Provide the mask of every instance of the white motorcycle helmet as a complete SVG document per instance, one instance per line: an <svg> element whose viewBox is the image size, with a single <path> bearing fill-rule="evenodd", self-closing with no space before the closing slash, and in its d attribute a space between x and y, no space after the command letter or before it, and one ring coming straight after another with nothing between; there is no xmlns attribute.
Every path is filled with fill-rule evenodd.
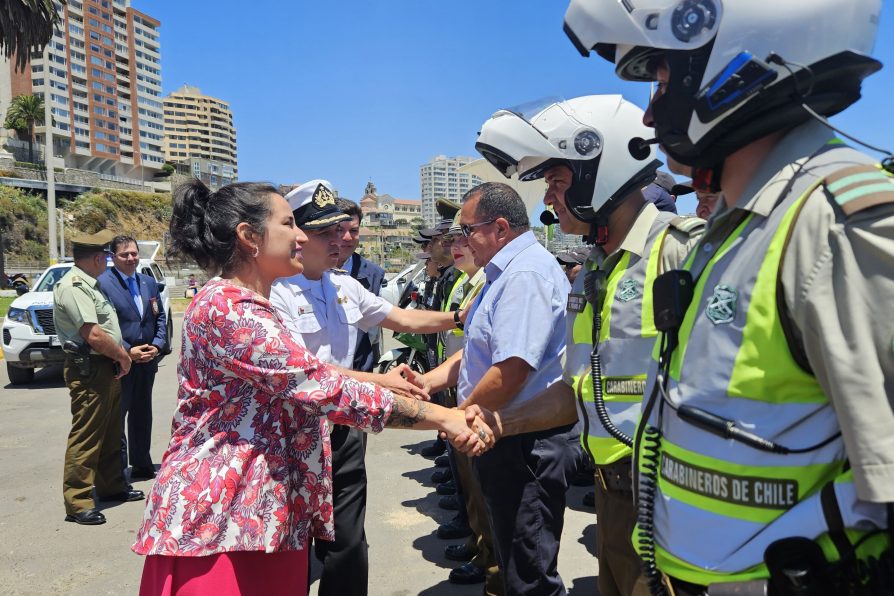
<svg viewBox="0 0 894 596"><path fill-rule="evenodd" d="M670 156L682 163L702 168L713 167L734 151L772 132L798 125L810 118L802 103L824 116L835 115L859 99L862 80L882 67L871 55L880 19L881 0L572 0L565 14L565 32L585 57L593 50L616 65L617 75L628 80L654 81L658 58L667 60L671 75L663 95L653 103L657 137Z"/></svg>
<svg viewBox="0 0 894 596"><path fill-rule="evenodd" d="M633 191L652 181L661 162L657 160L654 146L640 143L651 131L642 124L643 110L618 95L590 95L564 101L554 98L511 109L497 111L482 127L475 147L478 152L507 177L517 173L519 180L526 181L542 178L546 170L558 165L567 165L573 172L572 184L565 195L566 206L576 218L586 222L595 222L605 217Z"/></svg>

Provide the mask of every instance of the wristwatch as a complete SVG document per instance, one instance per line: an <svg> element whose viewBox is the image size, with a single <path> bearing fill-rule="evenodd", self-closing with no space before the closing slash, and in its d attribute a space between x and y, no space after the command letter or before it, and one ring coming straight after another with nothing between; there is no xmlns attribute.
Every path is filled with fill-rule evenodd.
<svg viewBox="0 0 894 596"><path fill-rule="evenodd" d="M459 310L455 310L454 312L453 310L453 317L455 325L457 329L462 330L464 329L464 326L460 319L459 313L460 311Z"/></svg>

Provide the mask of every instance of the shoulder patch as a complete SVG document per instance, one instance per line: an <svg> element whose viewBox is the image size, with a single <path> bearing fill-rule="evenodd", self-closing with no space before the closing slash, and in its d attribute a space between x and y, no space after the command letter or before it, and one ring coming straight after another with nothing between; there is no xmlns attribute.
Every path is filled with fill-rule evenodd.
<svg viewBox="0 0 894 596"><path fill-rule="evenodd" d="M705 220L694 216L679 216L672 219L669 223L670 226L686 234L691 234L696 231L702 229L706 224Z"/></svg>
<svg viewBox="0 0 894 596"><path fill-rule="evenodd" d="M71 278L71 283L74 285L78 286L82 285L83 281L81 277L74 274Z"/></svg>
<svg viewBox="0 0 894 596"><path fill-rule="evenodd" d="M894 203L894 179L885 171L878 166L868 165L856 165L836 172L826 177L824 183L826 191L848 217L863 210L881 204Z"/></svg>

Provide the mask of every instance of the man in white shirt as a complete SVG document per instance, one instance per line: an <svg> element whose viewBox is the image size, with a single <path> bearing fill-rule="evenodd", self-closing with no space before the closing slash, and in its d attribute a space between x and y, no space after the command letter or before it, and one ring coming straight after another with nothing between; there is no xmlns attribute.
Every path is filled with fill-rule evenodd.
<svg viewBox="0 0 894 596"><path fill-rule="evenodd" d="M400 367L385 375L351 371L359 334L379 325L394 330L413 333L433 333L455 327L457 319L452 312L409 310L398 308L367 290L356 280L341 269L332 269L340 263L341 236L338 224L351 219L338 207L330 184L323 180L313 180L296 188L285 196L292 208L296 223L309 237L302 249L303 274L278 280L271 289L270 300L298 341L321 360L334 365L358 379L374 381L393 390L427 399L426 394L400 375L413 375L408 367ZM332 452L335 543L316 543L316 553L324 565L319 587L320 596L367 595L368 563L364 527L366 496L365 447L366 434L337 424L331 434Z"/></svg>

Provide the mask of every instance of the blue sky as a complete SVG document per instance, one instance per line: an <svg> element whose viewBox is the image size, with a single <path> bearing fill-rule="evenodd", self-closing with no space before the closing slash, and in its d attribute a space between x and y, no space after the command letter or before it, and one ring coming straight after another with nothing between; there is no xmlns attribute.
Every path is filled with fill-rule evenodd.
<svg viewBox="0 0 894 596"><path fill-rule="evenodd" d="M401 198L419 198L419 166L438 154L475 156L474 141L481 124L497 109L548 96L571 97L593 93L619 93L643 107L648 99L648 85L620 82L610 64L597 57L581 58L561 30L567 0L396 0L331 2L270 0L250 3L233 0L132 0L135 7L161 20L162 77L165 95L186 83L231 103L237 129L240 179L282 183L301 182L314 178L329 178L344 197L359 198L368 179L380 190ZM890 66L864 83L864 99L834 121L851 133L873 144L894 145L889 107L894 84ZM894 64L894 27L891 15L884 13L874 55L887 64Z"/></svg>

